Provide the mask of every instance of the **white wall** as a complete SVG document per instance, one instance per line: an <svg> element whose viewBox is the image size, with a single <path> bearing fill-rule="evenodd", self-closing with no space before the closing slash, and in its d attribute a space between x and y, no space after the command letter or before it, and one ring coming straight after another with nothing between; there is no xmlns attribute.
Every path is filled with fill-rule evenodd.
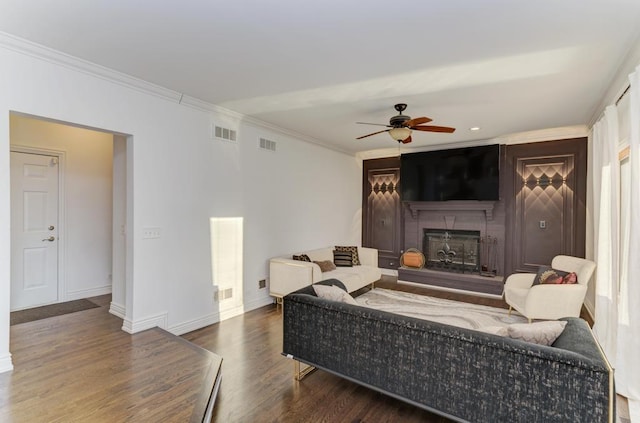
<svg viewBox="0 0 640 423"><path fill-rule="evenodd" d="M180 94L149 85L150 92L120 75L114 75L123 82L117 83L86 71L76 71L74 58L58 57L53 51L28 46L5 46L0 39L0 165L0 371L10 369L9 340L9 159L9 113L14 111L131 135L127 142L127 253L133 260L127 262L127 283L125 328L134 332L158 323L178 333L218 320L218 311L213 299L209 234L209 217L241 216L245 217L244 240L244 304L251 308L270 303L267 289L258 289L258 280L267 276L267 262L270 256L342 242L360 242L361 170L354 157L302 141L296 137L252 123L230 113L211 112L179 104ZM210 139L211 122L237 125L239 142L235 144ZM263 152L257 148L258 134L278 142L278 153ZM161 227L161 238L142 239L143 227ZM78 63L86 69L92 69L87 63Z"/></svg>
<svg viewBox="0 0 640 423"><path fill-rule="evenodd" d="M65 159L63 172L64 214L59 217L59 224L64 231L60 236L64 237L63 249L60 253L63 260L60 284L65 288L60 302L100 295L111 292L112 254L111 250L112 238L112 165L113 135L75 127L67 126L17 115L11 115L10 120L10 142L12 146L18 146L57 151L65 153Z"/></svg>

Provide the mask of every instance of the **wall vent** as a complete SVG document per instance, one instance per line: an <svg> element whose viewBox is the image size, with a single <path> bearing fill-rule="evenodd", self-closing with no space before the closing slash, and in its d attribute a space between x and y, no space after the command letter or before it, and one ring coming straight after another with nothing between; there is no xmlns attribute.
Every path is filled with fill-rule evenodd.
<svg viewBox="0 0 640 423"><path fill-rule="evenodd" d="M233 142L237 142L237 133L235 130L215 125L215 123L212 127L212 137L219 139Z"/></svg>
<svg viewBox="0 0 640 423"><path fill-rule="evenodd" d="M216 292L216 300L219 301L225 300L233 297L233 288L226 288L228 289L223 289Z"/></svg>
<svg viewBox="0 0 640 423"><path fill-rule="evenodd" d="M276 150L276 142L271 140L260 137L259 140L259 148L270 151L275 152Z"/></svg>

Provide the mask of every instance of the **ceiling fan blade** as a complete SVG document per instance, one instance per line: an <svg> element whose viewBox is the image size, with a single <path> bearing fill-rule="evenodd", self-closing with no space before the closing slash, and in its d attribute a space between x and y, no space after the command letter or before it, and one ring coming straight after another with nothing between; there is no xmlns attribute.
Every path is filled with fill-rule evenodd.
<svg viewBox="0 0 640 423"><path fill-rule="evenodd" d="M382 130L384 131L380 131L376 132L366 135L355 138L357 139L362 139L371 136L386 132L390 131L388 130Z"/></svg>
<svg viewBox="0 0 640 423"><path fill-rule="evenodd" d="M405 122L404 121L404 126L408 126L409 127L422 124L427 123L432 121L433 120L427 117L419 117L417 118L411 119Z"/></svg>
<svg viewBox="0 0 640 423"><path fill-rule="evenodd" d="M412 142L412 138L410 135L409 137L401 141L403 144L407 144Z"/></svg>
<svg viewBox="0 0 640 423"><path fill-rule="evenodd" d="M385 124L372 123L362 122L356 122L356 124L360 124L373 125L379 126L392 127L391 125Z"/></svg>
<svg viewBox="0 0 640 423"><path fill-rule="evenodd" d="M435 132L452 133L455 131L455 128L449 127L439 126L428 125L424 126L418 126L410 127L410 129L414 130L431 132Z"/></svg>

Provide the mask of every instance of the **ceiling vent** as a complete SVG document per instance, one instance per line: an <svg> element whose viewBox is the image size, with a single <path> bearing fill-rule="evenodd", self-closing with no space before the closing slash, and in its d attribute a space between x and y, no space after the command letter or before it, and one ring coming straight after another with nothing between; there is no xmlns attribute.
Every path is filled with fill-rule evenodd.
<svg viewBox="0 0 640 423"><path fill-rule="evenodd" d="M212 127L212 137L218 139L227 141L236 142L237 140L237 133L235 130L215 125L215 123Z"/></svg>
<svg viewBox="0 0 640 423"><path fill-rule="evenodd" d="M259 140L259 148L270 151L275 152L276 150L276 142L260 137Z"/></svg>

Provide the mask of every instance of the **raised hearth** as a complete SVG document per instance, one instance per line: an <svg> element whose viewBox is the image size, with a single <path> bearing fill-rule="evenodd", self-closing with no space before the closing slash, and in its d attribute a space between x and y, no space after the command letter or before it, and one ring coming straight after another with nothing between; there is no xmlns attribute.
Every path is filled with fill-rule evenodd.
<svg viewBox="0 0 640 423"><path fill-rule="evenodd" d="M426 269L416 269L398 268L398 282L408 282L452 289L463 290L485 294L500 296L503 291L503 277L500 276L490 277L481 276L477 274L465 274L444 272Z"/></svg>

